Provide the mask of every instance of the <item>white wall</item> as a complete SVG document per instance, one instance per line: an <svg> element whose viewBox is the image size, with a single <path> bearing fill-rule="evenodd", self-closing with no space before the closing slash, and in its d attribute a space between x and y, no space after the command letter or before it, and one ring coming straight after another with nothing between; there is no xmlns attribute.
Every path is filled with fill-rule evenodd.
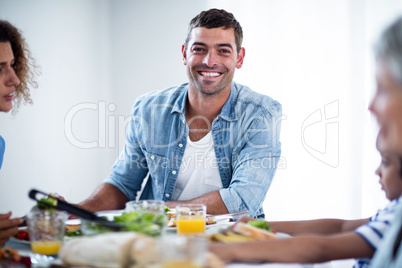
<svg viewBox="0 0 402 268"><path fill-rule="evenodd" d="M180 54L188 23L193 16L206 8L206 1L189 5L187 1L162 1L56 0L0 0L0 18L8 20L21 29L42 71L38 89L34 90L34 106L22 106L14 119L10 114L0 113L0 132L6 141L6 153L0 176L0 212L12 210L16 216L25 214L33 204L26 194L32 187L61 194L74 203L86 198L108 174L109 170L118 154L119 147L124 141L125 120L128 116L134 100L140 95L153 90L159 90L184 82L186 78Z"/></svg>
<svg viewBox="0 0 402 268"><path fill-rule="evenodd" d="M0 18L9 20L23 30L26 38L42 70L39 89L34 92L34 106L22 106L15 118L0 113L0 131L7 143L5 159L0 175L0 212L11 210L18 215L24 214L33 203L27 197L27 190L33 187L62 194L70 201L77 202L88 196L107 174L124 140L124 124L134 100L141 94L179 84L187 80L181 60L180 48L190 19L203 10L213 7L225 8L233 13L243 26L246 55L244 66L235 74L235 80L282 102L284 118L281 137L283 148L282 162L267 197L265 208L268 219L301 219L323 217L355 218L372 214L386 203L374 173L378 158L374 145L375 127L366 107L373 91L371 52L371 40L389 19L402 11L402 4L397 1L364 0L352 1L296 1L239 1L186 1L72 0L68 1L54 0L0 0ZM83 149L73 145L74 141L88 142L79 146L90 146L90 142L98 142L96 148ZM79 107L88 109L78 111L66 128L65 121ZM76 139L66 133L71 130ZM334 117L325 120L325 115Z"/></svg>

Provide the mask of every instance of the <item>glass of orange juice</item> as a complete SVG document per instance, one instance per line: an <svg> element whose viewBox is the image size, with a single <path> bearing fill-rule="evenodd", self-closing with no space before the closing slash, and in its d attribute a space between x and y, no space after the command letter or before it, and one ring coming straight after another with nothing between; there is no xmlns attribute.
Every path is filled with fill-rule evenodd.
<svg viewBox="0 0 402 268"><path fill-rule="evenodd" d="M205 223L206 213L206 206L202 204L188 204L186 205L182 205L176 206L176 215L177 233L180 235L190 235L198 233L205 233L205 227L206 221Z"/></svg>
<svg viewBox="0 0 402 268"><path fill-rule="evenodd" d="M66 212L53 210L32 210L27 216L28 231L29 231L32 252L34 253L51 256L53 255L57 255L63 243L65 232L65 225L68 215Z"/></svg>

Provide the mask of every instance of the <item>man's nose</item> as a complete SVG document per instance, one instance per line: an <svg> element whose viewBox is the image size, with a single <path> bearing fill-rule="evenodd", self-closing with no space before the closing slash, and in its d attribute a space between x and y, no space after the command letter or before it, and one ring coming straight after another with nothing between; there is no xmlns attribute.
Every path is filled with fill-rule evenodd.
<svg viewBox="0 0 402 268"><path fill-rule="evenodd" d="M205 56L203 60L203 64L207 65L208 67L212 67L217 64L217 57L216 53L212 52L214 51L209 51L206 56Z"/></svg>

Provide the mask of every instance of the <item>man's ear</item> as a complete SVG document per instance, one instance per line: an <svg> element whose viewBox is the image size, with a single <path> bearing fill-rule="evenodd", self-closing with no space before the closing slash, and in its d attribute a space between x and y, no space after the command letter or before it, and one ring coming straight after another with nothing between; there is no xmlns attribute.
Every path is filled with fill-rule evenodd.
<svg viewBox="0 0 402 268"><path fill-rule="evenodd" d="M236 68L239 69L242 67L245 55L245 49L246 48L242 47L239 52L237 57Z"/></svg>
<svg viewBox="0 0 402 268"><path fill-rule="evenodd" d="M186 48L184 44L182 46L183 63L185 65L187 65L187 61Z"/></svg>

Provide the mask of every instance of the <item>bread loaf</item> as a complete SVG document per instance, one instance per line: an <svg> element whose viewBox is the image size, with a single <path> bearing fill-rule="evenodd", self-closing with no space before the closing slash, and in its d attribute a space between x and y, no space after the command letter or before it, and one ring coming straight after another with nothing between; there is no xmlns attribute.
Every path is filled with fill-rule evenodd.
<svg viewBox="0 0 402 268"><path fill-rule="evenodd" d="M76 238L69 241L60 249L59 256L64 264L72 266L87 266L107 268L113 268L128 267L130 258L129 257L131 248L134 240L142 235L132 232L118 232L116 233L108 233L85 237Z"/></svg>

